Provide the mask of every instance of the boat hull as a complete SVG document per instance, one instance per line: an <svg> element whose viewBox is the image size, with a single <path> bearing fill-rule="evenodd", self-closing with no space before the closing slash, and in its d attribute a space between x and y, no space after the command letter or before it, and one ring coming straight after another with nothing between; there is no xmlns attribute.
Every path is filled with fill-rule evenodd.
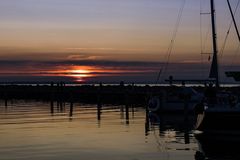
<svg viewBox="0 0 240 160"><path fill-rule="evenodd" d="M235 135L240 135L240 125L237 123L240 122L240 109L238 108L215 109L214 108L210 109L206 109L204 112L204 113L198 115L196 126L196 130L202 131L205 134L211 135L211 134L220 136L222 135L223 136L230 135L228 136Z"/></svg>
<svg viewBox="0 0 240 160"><path fill-rule="evenodd" d="M204 113L199 113L197 119L195 134L195 136L198 142L200 151L197 151L195 157L197 159L203 157L206 159L240 159L240 153L238 148L240 141L240 125L237 123L240 122L240 108L233 108L227 107L229 108L211 108L205 109Z"/></svg>
<svg viewBox="0 0 240 160"><path fill-rule="evenodd" d="M197 151L195 155L195 159L221 159L225 160L236 159L240 159L240 155L239 148L240 137L236 135L234 136L226 134L210 134L203 133L199 134L195 134L199 147L199 151Z"/></svg>
<svg viewBox="0 0 240 160"><path fill-rule="evenodd" d="M203 99L203 95L192 88L190 87L173 87L166 91L162 91L161 94L151 97L149 101L148 106L149 111L158 112L179 112L190 111L194 111L195 106Z"/></svg>
<svg viewBox="0 0 240 160"><path fill-rule="evenodd" d="M151 105L151 108L150 105L148 107L149 111L156 112L182 112L186 111L193 112L195 108L195 106L200 102L195 100L193 101L187 101L185 102L181 100L175 101L170 100L166 101L163 101L161 98L157 99L155 97L155 101L156 99L155 105Z"/></svg>

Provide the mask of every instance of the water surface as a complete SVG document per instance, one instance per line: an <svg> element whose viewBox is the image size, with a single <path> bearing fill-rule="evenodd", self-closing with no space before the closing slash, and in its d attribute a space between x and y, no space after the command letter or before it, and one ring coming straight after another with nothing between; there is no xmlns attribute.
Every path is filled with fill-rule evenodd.
<svg viewBox="0 0 240 160"><path fill-rule="evenodd" d="M48 160L53 159L64 160L68 159L75 160L75 159L104 160L108 159L115 160L153 160L158 159L165 160L193 160L198 149L198 145L192 133L185 124L183 115L152 115L146 114L144 107L129 107L127 114L125 106L104 105L100 109L96 105L78 104L74 104L72 117L70 111L70 104L67 103L61 106L57 107L57 103L51 110L50 103L45 102L27 101L12 101L6 108L1 101L0 114L0 160L7 160L15 159L26 160ZM193 125L188 122L188 126Z"/></svg>

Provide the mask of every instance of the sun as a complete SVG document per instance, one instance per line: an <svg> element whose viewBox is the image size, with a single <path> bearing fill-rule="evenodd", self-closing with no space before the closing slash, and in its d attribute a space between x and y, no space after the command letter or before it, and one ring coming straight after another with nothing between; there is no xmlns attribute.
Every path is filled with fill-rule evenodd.
<svg viewBox="0 0 240 160"><path fill-rule="evenodd" d="M86 77L91 76L88 74L92 73L88 70L84 69L75 69L77 70L74 69L72 70L69 71L69 72L71 76L76 77Z"/></svg>
<svg viewBox="0 0 240 160"><path fill-rule="evenodd" d="M94 76L90 73L92 73L92 68L88 66L71 66L71 68L70 69L65 71L66 73L67 71L67 75L74 78L76 80L74 81L80 82L84 82L86 78Z"/></svg>
<svg viewBox="0 0 240 160"><path fill-rule="evenodd" d="M101 67L93 66L89 66L71 65L62 65L64 66L59 65L58 67L57 65L55 70L47 71L47 74L45 74L51 76L53 75L58 76L67 77L71 78L74 82L87 82L88 80L90 81L97 77L104 76L109 76L110 73L111 77L113 75L118 75L122 73L126 73L126 70L122 70L114 68Z"/></svg>

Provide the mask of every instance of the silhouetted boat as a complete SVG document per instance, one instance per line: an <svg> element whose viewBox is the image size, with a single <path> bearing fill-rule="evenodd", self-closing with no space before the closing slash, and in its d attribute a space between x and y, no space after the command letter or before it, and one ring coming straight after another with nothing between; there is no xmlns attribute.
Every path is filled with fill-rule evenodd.
<svg viewBox="0 0 240 160"><path fill-rule="evenodd" d="M239 148L236 146L239 146L240 138L238 137L239 138L234 137L234 138L230 136L208 135L204 134L206 135L200 135L196 136L199 147L199 150L196 152L195 157L196 160L209 160L213 159L220 160L218 159L225 160L231 160L235 159L236 160L240 159L240 155Z"/></svg>
<svg viewBox="0 0 240 160"><path fill-rule="evenodd" d="M181 87L171 86L168 90L162 91L159 95L151 97L151 98L149 101L148 107L149 111L156 112L178 112L183 111L187 108L188 111L193 111L196 104L200 102L203 98L203 94L200 93L195 90L191 87Z"/></svg>
<svg viewBox="0 0 240 160"><path fill-rule="evenodd" d="M233 93L220 91L219 85L218 74L218 70L217 51L216 42L215 19L215 15L214 0L210 0L211 4L212 29L213 45L213 57L210 74L210 78L214 78L216 81L216 87L211 89L215 89L210 97L206 96L207 101L200 104L196 107L197 116L197 120L195 128L197 132L196 137L212 137L215 141L215 143L221 143L224 139L225 143L230 141L234 141L238 139L240 140L239 135L240 137L240 126L236 123L240 121L240 106L239 101ZM230 2L228 0L229 9L232 13ZM232 16L234 23L235 21L234 16ZM238 32L237 28L236 29Z"/></svg>

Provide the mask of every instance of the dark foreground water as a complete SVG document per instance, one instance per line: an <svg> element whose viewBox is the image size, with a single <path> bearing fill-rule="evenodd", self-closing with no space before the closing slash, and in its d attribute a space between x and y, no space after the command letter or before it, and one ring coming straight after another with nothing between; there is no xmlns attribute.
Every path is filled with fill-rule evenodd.
<svg viewBox="0 0 240 160"><path fill-rule="evenodd" d="M103 106L97 109L97 105L74 104L73 113L70 113L70 104L65 104L65 106L51 108L50 103L18 101L12 101L6 108L1 101L0 112L0 159L3 160L50 160L54 159L61 160L77 160L81 159L86 160L158 160L194 160L196 153L199 149L197 142L194 137L191 130L192 122L191 116L187 123L182 115L162 115L146 114L144 107L132 108L130 107L127 112L125 106Z"/></svg>

